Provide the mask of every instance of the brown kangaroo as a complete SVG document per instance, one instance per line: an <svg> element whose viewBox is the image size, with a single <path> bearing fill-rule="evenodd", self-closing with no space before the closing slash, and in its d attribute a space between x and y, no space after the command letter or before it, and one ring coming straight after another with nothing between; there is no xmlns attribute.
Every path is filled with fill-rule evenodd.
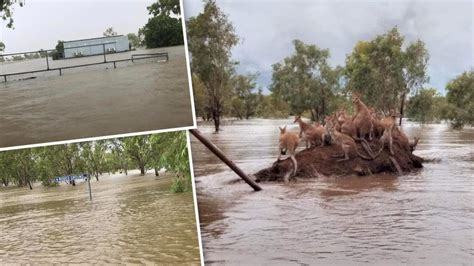
<svg viewBox="0 0 474 266"><path fill-rule="evenodd" d="M339 133L341 132L336 131L334 126L330 121L327 125L329 133L331 137L335 144L340 146L343 151L343 159L337 160L339 162L345 161L350 159L349 156L349 151L351 148L355 151L358 156L364 159L369 160L373 160L373 158L364 156L365 155L360 154L353 138L345 134ZM339 156L334 156L337 157L341 157Z"/></svg>
<svg viewBox="0 0 474 266"><path fill-rule="evenodd" d="M368 108L361 100L359 95L355 94L353 94L353 99L352 101L355 106L356 112L356 113L353 118L353 122L358 134L360 138L365 138L368 134L369 136L369 140L372 140L373 132L372 116Z"/></svg>
<svg viewBox="0 0 474 266"><path fill-rule="evenodd" d="M295 116L294 123L298 123L300 129L299 136L300 138L304 139L306 144L306 148L309 148L312 142L312 138L315 137L316 137L314 133L310 133L317 127L303 121L300 115L296 115L298 116ZM304 132L304 137L303 135Z"/></svg>
<svg viewBox="0 0 474 266"><path fill-rule="evenodd" d="M286 154L288 152L294 164L294 168L293 175L295 175L297 170L297 162L295 158L296 149L299 143L299 138L297 133L295 132L287 132L286 130L286 126L282 128L280 127L279 126L280 131L279 142L279 152L278 159L276 160L280 161L281 160L281 156ZM289 175L284 178L285 183L288 183L289 179Z"/></svg>

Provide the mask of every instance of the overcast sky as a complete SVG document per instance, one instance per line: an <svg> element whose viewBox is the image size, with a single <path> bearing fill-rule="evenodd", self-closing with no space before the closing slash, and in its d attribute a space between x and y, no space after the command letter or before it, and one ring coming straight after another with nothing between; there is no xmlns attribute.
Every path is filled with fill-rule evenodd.
<svg viewBox="0 0 474 266"><path fill-rule="evenodd" d="M34 50L54 48L58 40L69 40L86 38L101 37L106 28L111 27L119 34L137 33L139 28L144 26L148 20L149 15L146 7L153 3L155 0L130 0L126 1L114 0L104 0L100 1L84 0L63 0L59 1L31 0L26 0L26 5L22 7L15 6L14 13L14 29L5 29L6 23L2 21L2 30L0 39L6 44L6 53L22 52Z"/></svg>
<svg viewBox="0 0 474 266"><path fill-rule="evenodd" d="M265 88L271 83L271 65L280 61L293 52L292 40L299 39L307 43L330 49L331 56L330 63L335 66L344 64L346 56L352 49L358 40L369 40L393 27L397 26L408 42L421 38L426 44L430 54L429 66L430 86L434 86L444 94L445 83L471 67L474 61L473 54L474 47L473 18L474 9L472 1L457 2L425 1L414 2L402 1L300 1L240 1L218 1L221 10L228 15L242 41L233 51L233 58L241 62L238 71L242 73L259 71L261 75L258 81L261 86ZM202 11L203 5L201 1L191 0L184 0L185 18L195 16Z"/></svg>

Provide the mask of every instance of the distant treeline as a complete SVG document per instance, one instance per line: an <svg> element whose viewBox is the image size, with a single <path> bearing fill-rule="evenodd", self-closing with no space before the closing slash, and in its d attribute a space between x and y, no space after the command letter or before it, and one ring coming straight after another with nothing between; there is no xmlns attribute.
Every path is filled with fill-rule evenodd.
<svg viewBox="0 0 474 266"><path fill-rule="evenodd" d="M242 119L252 117L284 117L297 114L305 114L315 121L322 121L325 116L340 108L352 109L350 95L355 92L362 96L364 102L385 113L393 109L417 121L424 122L447 120L456 128L474 124L473 87L474 74L472 70L464 72L450 82L446 87L447 97L439 96L435 90L424 88L429 80L427 71L429 58L429 54L424 42L420 40L407 44L397 28L397 26L369 41L359 41L346 57L345 65L333 67L329 65L330 50L321 48L314 44L307 44L299 40L293 40L294 52L273 65L272 82L269 88L270 94L262 95L262 89L257 87L255 81L258 74L252 73L245 75L236 73L235 67L238 63L231 58L231 49L240 42L233 25L213 0L207 0L202 13L189 19L187 32L188 36L195 103L197 115L206 120L214 120L215 131L219 131L221 116L230 116Z"/></svg>
<svg viewBox="0 0 474 266"><path fill-rule="evenodd" d="M191 191L191 180L188 156L186 131L140 136L88 142L67 144L10 151L0 152L0 186L16 185L32 187L32 183L40 180L44 186L55 186L54 177L87 173L99 180L100 174L121 172L127 174L130 169L140 169L142 176L150 169L155 169L155 174L159 175L159 169L164 168L174 174L174 180L171 190L175 192Z"/></svg>

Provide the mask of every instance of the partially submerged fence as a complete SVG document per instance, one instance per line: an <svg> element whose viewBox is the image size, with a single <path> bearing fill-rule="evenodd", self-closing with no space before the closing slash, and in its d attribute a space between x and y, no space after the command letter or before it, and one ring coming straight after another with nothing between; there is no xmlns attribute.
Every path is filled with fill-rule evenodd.
<svg viewBox="0 0 474 266"><path fill-rule="evenodd" d="M9 76L15 76L57 71L61 77L63 74L63 70L97 65L109 64L116 68L117 68L117 63L124 62L131 62L133 63L137 60L160 58L168 62L169 57L167 52L148 53L138 54L131 54L130 58L108 60L107 55L114 54L114 52L106 51L106 45L110 43L104 43L102 44L89 45L66 48L64 49L71 49L85 47L102 46L103 50L102 54L95 54L84 56L81 55L76 57L65 59L58 59L60 61L93 56L103 56L103 60L99 62L86 63L74 65L68 65L55 67L51 67L50 58L54 53L58 53L57 49L42 50L27 52L4 54L0 54L0 62L12 62L33 59L45 58L46 68L42 69L4 73L0 73L0 77L3 77L3 82L7 82ZM5 59L9 57L13 58L11 60Z"/></svg>

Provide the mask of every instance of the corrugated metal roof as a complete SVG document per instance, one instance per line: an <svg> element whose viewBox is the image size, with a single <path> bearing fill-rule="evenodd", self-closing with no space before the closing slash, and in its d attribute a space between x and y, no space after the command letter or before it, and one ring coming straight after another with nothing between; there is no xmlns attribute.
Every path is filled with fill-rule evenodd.
<svg viewBox="0 0 474 266"><path fill-rule="evenodd" d="M64 43L73 42L80 41L93 40L100 39L104 39L118 37L125 36L123 35L115 35L115 36L99 37L93 38L81 39L66 41L64 41Z"/></svg>

